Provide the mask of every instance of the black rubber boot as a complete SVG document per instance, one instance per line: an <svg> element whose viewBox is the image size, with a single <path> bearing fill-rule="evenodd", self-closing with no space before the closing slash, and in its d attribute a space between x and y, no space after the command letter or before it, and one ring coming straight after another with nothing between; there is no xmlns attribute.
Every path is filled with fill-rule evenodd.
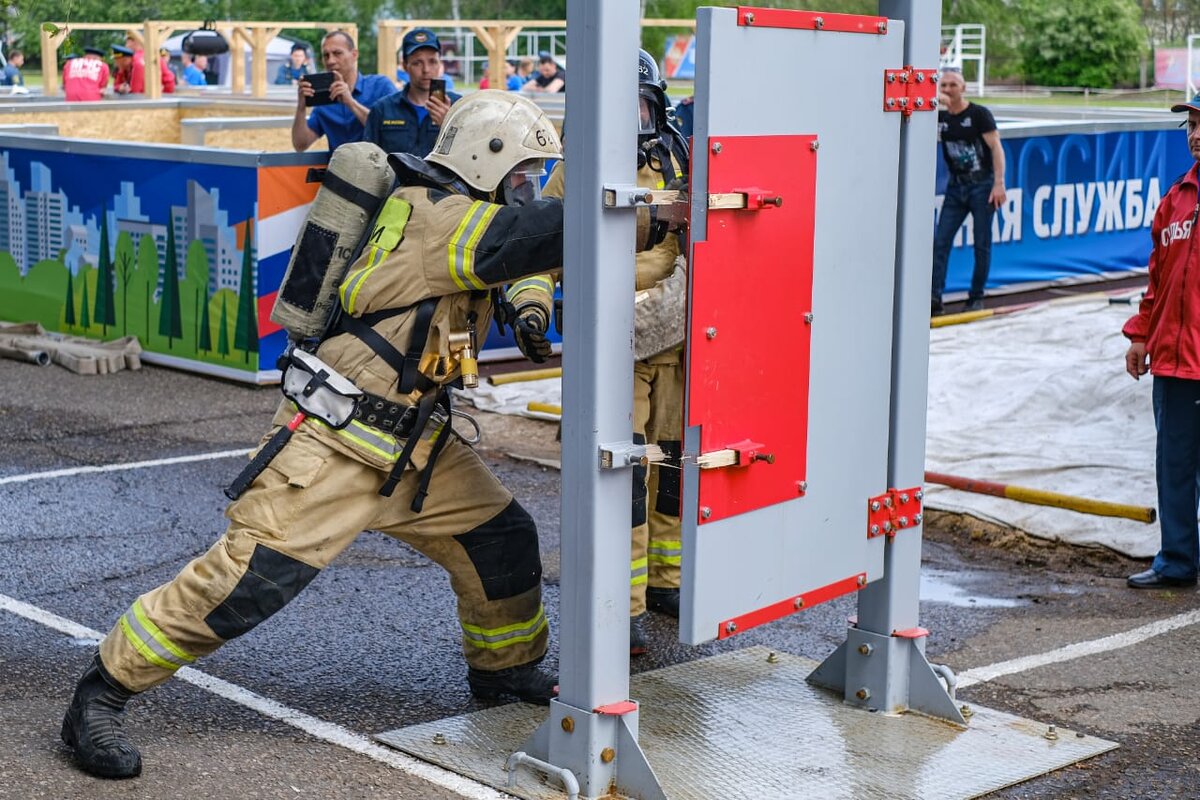
<svg viewBox="0 0 1200 800"><path fill-rule="evenodd" d="M80 768L89 773L103 778L131 778L141 774L142 763L140 754L126 736L123 727L126 703L133 694L108 674L97 654L80 680L64 719L61 734L63 741L74 750L75 758Z"/></svg>
<svg viewBox="0 0 1200 800"><path fill-rule="evenodd" d="M473 668L468 668L468 683L472 694L479 699L488 700L496 700L505 697L512 697L534 704L547 705L558 693L557 678L539 669L535 662L527 664L496 671L477 670Z"/></svg>
<svg viewBox="0 0 1200 800"><path fill-rule="evenodd" d="M635 616L630 618L630 656L637 656L645 654L648 646L647 637L643 625L645 617L645 611L641 615Z"/></svg>
<svg viewBox="0 0 1200 800"><path fill-rule="evenodd" d="M680 592L679 588L647 587L647 607L651 610L678 619L680 612Z"/></svg>

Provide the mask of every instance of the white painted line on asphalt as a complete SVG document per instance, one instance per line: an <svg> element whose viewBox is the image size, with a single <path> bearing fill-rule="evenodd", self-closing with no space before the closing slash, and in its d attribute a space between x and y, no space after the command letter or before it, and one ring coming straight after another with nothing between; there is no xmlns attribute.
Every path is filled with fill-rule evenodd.
<svg viewBox="0 0 1200 800"><path fill-rule="evenodd" d="M512 800L511 796L483 784L375 743L366 737L336 724L305 714L239 686L191 668L182 668L176 674L178 678L266 716L294 727L321 741L353 751L414 777L437 785L456 793L469 800ZM101 640L103 634L45 610L0 593L0 610L6 611L80 640L91 642Z"/></svg>
<svg viewBox="0 0 1200 800"><path fill-rule="evenodd" d="M4 477L0 477L0 485L73 476L83 474L112 472L196 462L238 457L246 458L251 451L251 447L237 450L231 450L188 456L183 456L138 462L120 463L102 466L88 466Z"/></svg>
<svg viewBox="0 0 1200 800"><path fill-rule="evenodd" d="M1076 643L1043 653L1027 656L968 670L958 675L957 688L963 688L1007 675L1019 673L1048 665L1125 648L1170 631L1200 623L1200 608L1153 622L1134 629L1093 640Z"/></svg>

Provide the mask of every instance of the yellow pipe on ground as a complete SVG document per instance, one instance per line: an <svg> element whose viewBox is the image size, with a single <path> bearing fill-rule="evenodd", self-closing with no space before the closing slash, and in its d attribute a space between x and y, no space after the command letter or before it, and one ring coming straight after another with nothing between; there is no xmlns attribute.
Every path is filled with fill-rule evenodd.
<svg viewBox="0 0 1200 800"><path fill-rule="evenodd" d="M1151 524L1157 519L1156 508L1121 504L1041 490L926 471L925 482L951 487L958 490L1005 498L1020 502L1056 507L1088 514L1124 518Z"/></svg>
<svg viewBox="0 0 1200 800"><path fill-rule="evenodd" d="M997 312L993 309L984 309L976 311L955 313L932 317L930 324L930 328L937 328L960 324L963 324L994 316Z"/></svg>
<svg viewBox="0 0 1200 800"><path fill-rule="evenodd" d="M527 411L534 412L553 414L561 416L562 412L561 406L533 401L527 403Z"/></svg>
<svg viewBox="0 0 1200 800"><path fill-rule="evenodd" d="M501 385L518 382L538 380L562 376L562 367L531 370L493 375L488 378L488 382L493 385Z"/></svg>

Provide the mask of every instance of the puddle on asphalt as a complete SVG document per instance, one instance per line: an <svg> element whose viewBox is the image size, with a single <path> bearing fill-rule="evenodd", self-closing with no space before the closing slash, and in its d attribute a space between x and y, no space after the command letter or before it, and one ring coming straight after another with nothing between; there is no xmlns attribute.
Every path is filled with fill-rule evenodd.
<svg viewBox="0 0 1200 800"><path fill-rule="evenodd" d="M1024 604L1019 600L984 596L969 591L953 581L954 573L936 570L923 570L920 579L920 600L942 603L965 608L996 607L1016 607Z"/></svg>

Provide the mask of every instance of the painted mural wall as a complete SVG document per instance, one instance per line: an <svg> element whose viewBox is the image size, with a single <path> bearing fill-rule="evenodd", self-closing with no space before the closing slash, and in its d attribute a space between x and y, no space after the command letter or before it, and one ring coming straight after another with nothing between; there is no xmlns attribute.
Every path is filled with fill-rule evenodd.
<svg viewBox="0 0 1200 800"><path fill-rule="evenodd" d="M260 368L256 267L257 169L148 159L9 148L0 150L0 319L39 322L49 330L101 339L135 335L148 351L246 371Z"/></svg>

